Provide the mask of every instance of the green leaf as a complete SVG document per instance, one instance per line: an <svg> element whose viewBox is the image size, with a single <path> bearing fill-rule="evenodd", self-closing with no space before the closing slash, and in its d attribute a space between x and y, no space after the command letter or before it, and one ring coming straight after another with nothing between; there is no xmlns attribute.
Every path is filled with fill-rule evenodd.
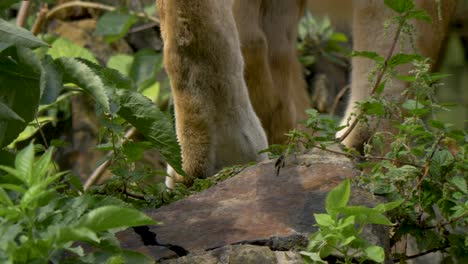
<svg viewBox="0 0 468 264"><path fill-rule="evenodd" d="M0 204L2 204L8 206L12 206L14 205L12 201L11 200L8 195L2 187L0 187Z"/></svg>
<svg viewBox="0 0 468 264"><path fill-rule="evenodd" d="M345 246L349 244L355 240L356 240L356 237L354 236L349 236L351 237L347 237L342 243L341 241L340 247L341 247Z"/></svg>
<svg viewBox="0 0 468 264"><path fill-rule="evenodd" d="M407 19L414 19L424 21L430 23L432 22L432 17L424 10L414 10L408 13Z"/></svg>
<svg viewBox="0 0 468 264"><path fill-rule="evenodd" d="M370 208L363 206L346 206L348 207L343 207L338 209L338 212L342 213L342 214L351 216L355 216L357 222L363 224L378 224L390 226L393 225L387 217L386 217L377 210L372 208Z"/></svg>
<svg viewBox="0 0 468 264"><path fill-rule="evenodd" d="M61 227L57 232L57 242L59 243L63 243L79 241L86 242L92 242L99 243L100 241L95 232L86 227Z"/></svg>
<svg viewBox="0 0 468 264"><path fill-rule="evenodd" d="M335 225L335 222L330 215L326 214L314 214L314 217L318 225L323 226L330 227Z"/></svg>
<svg viewBox="0 0 468 264"><path fill-rule="evenodd" d="M130 76L130 70L134 60L134 57L126 54L119 54L110 57L107 63L107 67L118 71L122 74L126 76Z"/></svg>
<svg viewBox="0 0 468 264"><path fill-rule="evenodd" d="M163 59L161 54L151 50L146 50L139 51L135 54L133 63L130 69L130 78L132 78L134 82L137 86L139 91L153 84L156 80L156 74L162 70L163 66Z"/></svg>
<svg viewBox="0 0 468 264"><path fill-rule="evenodd" d="M325 203L326 210L331 216L335 220L337 216L337 209L346 206L349 200L350 194L350 183L349 179L347 179L341 183L336 187L329 192L326 198L326 205Z"/></svg>
<svg viewBox="0 0 468 264"><path fill-rule="evenodd" d="M425 107L423 103L415 100L410 99L406 101L405 101L402 106L404 109L411 110L416 110L421 109Z"/></svg>
<svg viewBox="0 0 468 264"><path fill-rule="evenodd" d="M116 96L120 103L120 108L117 114L133 125L135 127L145 136L147 140L154 144L169 165L176 170L176 172L184 176L185 174L182 169L182 164L180 147L177 141L176 135L170 118L160 111L154 103L139 93L127 90L118 90Z"/></svg>
<svg viewBox="0 0 468 264"><path fill-rule="evenodd" d="M106 13L102 16L99 19L96 27L95 34L100 36L104 36L106 41L110 43L122 38L126 35L131 26L137 22L137 18L133 15L126 13L121 13L116 11Z"/></svg>
<svg viewBox="0 0 468 264"><path fill-rule="evenodd" d="M31 142L27 147L19 152L16 157L15 162L15 167L21 174L25 176L26 183L29 187L31 183L31 178L34 159L35 150L34 149L34 144Z"/></svg>
<svg viewBox="0 0 468 264"><path fill-rule="evenodd" d="M320 254L318 253L313 252L301 251L300 254L306 257L310 258L310 261L311 259L313 263L321 263L325 264L329 263L325 261L320 258Z"/></svg>
<svg viewBox="0 0 468 264"><path fill-rule="evenodd" d="M373 245L368 247L364 250L366 256L373 261L380 263L382 263L385 259L385 253L382 247L381 247Z"/></svg>
<svg viewBox="0 0 468 264"><path fill-rule="evenodd" d="M410 54L398 53L400 54L396 54L391 57L387 64L390 67L397 67L395 66L406 64L411 62L415 60L421 60L422 58L422 56L415 54Z"/></svg>
<svg viewBox="0 0 468 264"><path fill-rule="evenodd" d="M49 170L52 163L51 162L52 158L53 148L49 148L45 153L41 155L39 159L33 164L33 171L34 171L33 175L34 179L33 182L40 182L44 179L47 174L48 170Z"/></svg>
<svg viewBox="0 0 468 264"><path fill-rule="evenodd" d="M365 51L353 51L351 55L351 56L356 57L361 57L368 58L375 61L379 63L383 63L385 60L384 58L375 52Z"/></svg>
<svg viewBox="0 0 468 264"><path fill-rule="evenodd" d="M383 92L387 82L387 80L384 80L384 81L380 83L376 90L376 93L379 95L383 93L381 92Z"/></svg>
<svg viewBox="0 0 468 264"><path fill-rule="evenodd" d="M399 200L397 201L391 202L383 204L380 204L374 207L374 209L381 213L383 213L394 209L401 205L401 204L403 201L404 200Z"/></svg>
<svg viewBox="0 0 468 264"><path fill-rule="evenodd" d="M414 4L412 0L384 0L384 3L389 7L395 11L399 13L403 13L409 11L413 9L415 5Z"/></svg>
<svg viewBox="0 0 468 264"><path fill-rule="evenodd" d="M31 50L23 48L10 47L0 53L0 81L1 85L0 94L0 102L16 113L24 121L16 120L0 120L0 148L6 146L17 137L20 132L24 130L28 123L33 120L39 104L41 81L41 75L42 69L39 61Z"/></svg>
<svg viewBox="0 0 468 264"><path fill-rule="evenodd" d="M62 81L62 74L58 67L49 55L48 55L43 59L42 64L45 74L45 85L44 89L41 94L41 104L50 104L56 101L59 95L63 88Z"/></svg>
<svg viewBox="0 0 468 264"><path fill-rule="evenodd" d="M13 120L18 121L25 122L23 118L22 118L6 105L5 104L0 102L0 121L9 121Z"/></svg>
<svg viewBox="0 0 468 264"><path fill-rule="evenodd" d="M124 263L129 263L148 264L154 264L154 260L143 254L138 252L125 250L122 253L122 258L123 256Z"/></svg>
<svg viewBox="0 0 468 264"><path fill-rule="evenodd" d="M364 103L363 104L363 111L368 114L370 115L383 116L385 115L385 106L380 102L366 102Z"/></svg>
<svg viewBox="0 0 468 264"><path fill-rule="evenodd" d="M12 176L13 176L18 179L22 181L22 182L26 184L27 182L26 176L21 173L20 172L20 171L13 168L1 165L0 166L0 170L2 170L6 172Z"/></svg>
<svg viewBox="0 0 468 264"><path fill-rule="evenodd" d="M60 58L56 60L56 64L60 67L64 77L64 82L74 83L90 94L103 110L110 113L109 97L106 93L104 84L100 77L89 67L84 63L76 59L72 58Z"/></svg>
<svg viewBox="0 0 468 264"><path fill-rule="evenodd" d="M99 65L86 60L78 59L81 62L85 64L97 74L101 79L104 83L106 87L113 89L115 88L120 89L134 89L134 85L131 79L122 74L118 71L113 69L103 67Z"/></svg>
<svg viewBox="0 0 468 264"><path fill-rule="evenodd" d="M36 37L30 32L23 28L18 27L0 18L0 42L9 44L13 44L19 47L32 48L45 47L49 45Z"/></svg>
<svg viewBox="0 0 468 264"><path fill-rule="evenodd" d="M466 179L461 176L455 176L449 180L452 184L453 184L461 191L465 194L468 194L468 191Z"/></svg>
<svg viewBox="0 0 468 264"><path fill-rule="evenodd" d="M4 11L4 10L9 8L10 7L14 4L21 1L22 0L2 0L0 3L0 11Z"/></svg>
<svg viewBox="0 0 468 264"><path fill-rule="evenodd" d="M57 59L63 57L72 57L85 59L95 63L97 63L97 61L93 54L88 50L82 47L67 39L63 38L58 38L53 42L51 47L48 51L48 53L53 59Z"/></svg>
<svg viewBox="0 0 468 264"><path fill-rule="evenodd" d="M104 231L111 229L119 228L123 228L135 226L153 225L158 223L152 219L141 212L137 210L130 208L124 208L112 205L108 206L104 206L93 210L86 214L81 222L80 226L89 228L95 232Z"/></svg>

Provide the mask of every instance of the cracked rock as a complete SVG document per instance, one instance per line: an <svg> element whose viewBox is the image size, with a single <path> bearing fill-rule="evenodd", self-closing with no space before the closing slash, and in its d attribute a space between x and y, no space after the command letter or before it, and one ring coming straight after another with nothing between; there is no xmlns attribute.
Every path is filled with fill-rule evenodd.
<svg viewBox="0 0 468 264"><path fill-rule="evenodd" d="M267 161L248 168L237 175L200 193L155 210L145 211L149 216L158 221L162 221L163 225L150 226L137 234L131 229L119 233L118 236L124 248L142 252L164 263L301 263L298 251L306 245L308 235L316 230L313 214L325 212L324 204L327 192L346 178L356 177L359 173L350 160L342 156L320 151L315 151L309 154L299 155L288 159L278 175L274 166L275 161ZM372 226L364 233L375 243L388 249L388 229ZM373 195L354 186L350 203L371 206L379 202Z"/></svg>

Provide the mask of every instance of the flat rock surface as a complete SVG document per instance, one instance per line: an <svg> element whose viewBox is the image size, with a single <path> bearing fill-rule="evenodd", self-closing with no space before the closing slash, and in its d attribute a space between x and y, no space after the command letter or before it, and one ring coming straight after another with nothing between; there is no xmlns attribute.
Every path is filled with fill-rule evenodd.
<svg viewBox="0 0 468 264"><path fill-rule="evenodd" d="M155 220L162 221L164 225L152 226L145 229L132 229L122 232L118 236L125 248L136 250L152 256L157 260L181 256L218 248L228 245L243 244L265 245L274 250L288 250L304 244L308 235L315 230L313 214L324 212L325 199L327 192L346 178L354 177L358 174L351 161L341 156L319 151L289 158L277 176L273 161L268 161L248 168L237 175L207 190L164 207L145 212ZM375 201L371 195L362 191L353 191L351 203L369 205Z"/></svg>

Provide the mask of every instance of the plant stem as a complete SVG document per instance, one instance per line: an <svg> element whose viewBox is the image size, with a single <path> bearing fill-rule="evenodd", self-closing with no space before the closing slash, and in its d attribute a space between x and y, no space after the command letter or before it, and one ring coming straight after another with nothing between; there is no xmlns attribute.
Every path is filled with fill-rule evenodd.
<svg viewBox="0 0 468 264"><path fill-rule="evenodd" d="M68 2L57 6L51 9L46 18L47 20L50 19L56 15L61 10L73 7L81 7L97 9L109 11L115 11L116 7L111 6L98 3L87 2L79 1L71 1L73 2ZM129 13L138 17L147 19L158 24L159 24L159 19L155 17L148 16L146 13L142 12L131 12Z"/></svg>
<svg viewBox="0 0 468 264"><path fill-rule="evenodd" d="M375 94L377 90L381 83L383 77L388 68L388 63L389 61L392 57L396 47L396 45L400 36L404 25L404 21L400 21L400 22L395 35L393 39L392 45L384 61L382 69L381 69L371 92L369 96L371 96ZM359 112L351 124L345 132L338 140L340 142L344 141L349 135L359 122L359 121L363 114L362 112Z"/></svg>
<svg viewBox="0 0 468 264"><path fill-rule="evenodd" d="M29 15L29 10L31 5L31 1L27 0L23 1L22 2L16 20L16 26L21 27L23 27Z"/></svg>

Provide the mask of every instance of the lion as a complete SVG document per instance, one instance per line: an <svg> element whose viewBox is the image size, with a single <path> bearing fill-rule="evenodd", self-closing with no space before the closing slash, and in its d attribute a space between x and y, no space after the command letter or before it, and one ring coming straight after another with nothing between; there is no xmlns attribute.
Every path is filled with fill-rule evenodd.
<svg viewBox="0 0 468 264"><path fill-rule="evenodd" d="M360 51L373 51L384 55L391 47L393 42L383 29L383 23L396 14L384 5L384 1L358 0L353 1L285 0L158 0L157 4L160 11L162 37L164 42L164 62L170 81L174 101L177 137L182 149L182 166L188 177L180 177L170 168L166 183L170 188L178 181L189 185L194 178L209 177L224 167L254 161L261 161L267 159L266 153L260 153L271 144L282 144L288 138L284 135L306 118L305 110L311 107L296 49L297 25L306 8L319 13L327 13L334 19L352 25L353 39L353 49ZM442 0L440 4L432 0L416 0L415 3L433 18L433 24L415 21L414 25L419 33L415 38L414 44L419 53L436 61L447 31L449 19L455 8L456 0ZM342 124L347 127L353 122L356 103L368 97L372 89L367 77L374 65L373 61L355 56L352 60L351 85L351 94ZM348 147L359 147L370 137L367 127L357 125L341 142ZM384 95L394 100L402 100L402 93L406 86L402 81L394 80L392 86L384 91ZM397 43L403 50L412 48L409 42ZM408 72L410 65L397 69L402 72ZM342 137L346 127L336 137Z"/></svg>

